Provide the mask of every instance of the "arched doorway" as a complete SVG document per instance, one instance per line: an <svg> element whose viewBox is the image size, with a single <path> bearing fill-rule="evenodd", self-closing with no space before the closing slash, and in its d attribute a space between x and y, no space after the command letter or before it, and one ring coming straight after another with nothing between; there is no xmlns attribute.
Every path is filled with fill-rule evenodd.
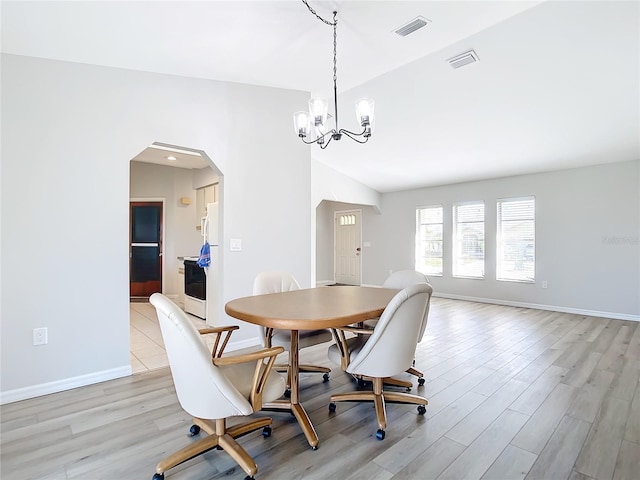
<svg viewBox="0 0 640 480"><path fill-rule="evenodd" d="M206 215L207 203L217 202L221 206L223 201L222 188L222 174L208 155L202 150L156 142L143 150L130 161L130 205L151 204L161 207L157 224L153 222L153 229L157 229L158 248L151 246L146 249L156 248L153 267L159 274L159 281L146 284L152 288L142 291L136 290L137 295L131 297L130 310L130 357L133 374L164 367L168 364L154 309L148 302L148 296L155 291L163 293L184 309L185 299L184 289L185 281L184 259L197 258L203 243L202 228L202 218ZM141 249L150 263L152 254L145 250L131 234L134 228L134 217L130 216L129 260L130 266L130 291L134 292L133 285L149 278L147 274L139 276L134 268L142 262L136 262ZM219 260L207 272L207 290L219 288L222 264ZM203 307L202 312L191 317L199 328L214 322L206 314L207 308ZM212 292L211 297L220 298L220 294Z"/></svg>

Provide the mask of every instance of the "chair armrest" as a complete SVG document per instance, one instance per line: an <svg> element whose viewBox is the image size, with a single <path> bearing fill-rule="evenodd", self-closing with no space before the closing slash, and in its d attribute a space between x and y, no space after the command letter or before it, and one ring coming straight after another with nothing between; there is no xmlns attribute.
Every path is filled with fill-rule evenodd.
<svg viewBox="0 0 640 480"><path fill-rule="evenodd" d="M221 357L233 331L238 330L240 326L234 325L228 326L208 328L204 328L199 330L200 335L213 334L217 334L214 345L212 349L212 360ZM218 349L223 334L225 334L222 344Z"/></svg>
<svg viewBox="0 0 640 480"><path fill-rule="evenodd" d="M340 330L347 332L358 334L370 335L373 334L374 330L373 328L361 327L363 328L355 327L351 327L347 326L345 327L341 327L337 329Z"/></svg>
<svg viewBox="0 0 640 480"><path fill-rule="evenodd" d="M218 357L213 359L213 363L218 366L230 365L255 361L256 365L253 378L250 400L255 412L262 408L262 396L266 382L277 355L284 352L284 348L279 346L268 348L253 352L227 357Z"/></svg>
<svg viewBox="0 0 640 480"><path fill-rule="evenodd" d="M227 331L231 331L238 330L240 326L234 325L230 325L232 326L213 327L209 327L201 329L198 330L200 334L221 333Z"/></svg>
<svg viewBox="0 0 640 480"><path fill-rule="evenodd" d="M253 352L245 353L243 354L216 358L212 361L216 366L230 365L249 362L271 357L275 357L284 351L284 347L272 347Z"/></svg>

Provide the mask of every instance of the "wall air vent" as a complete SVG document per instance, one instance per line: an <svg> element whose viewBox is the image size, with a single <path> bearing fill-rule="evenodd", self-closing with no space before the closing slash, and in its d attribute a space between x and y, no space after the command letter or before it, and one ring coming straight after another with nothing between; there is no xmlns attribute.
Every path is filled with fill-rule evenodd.
<svg viewBox="0 0 640 480"><path fill-rule="evenodd" d="M479 61L479 57L473 49L468 51L460 54L448 59L449 64L455 69L462 67L469 64L474 63Z"/></svg>
<svg viewBox="0 0 640 480"><path fill-rule="evenodd" d="M410 34L427 25L431 21L421 16L419 16L393 31L399 35L404 37Z"/></svg>

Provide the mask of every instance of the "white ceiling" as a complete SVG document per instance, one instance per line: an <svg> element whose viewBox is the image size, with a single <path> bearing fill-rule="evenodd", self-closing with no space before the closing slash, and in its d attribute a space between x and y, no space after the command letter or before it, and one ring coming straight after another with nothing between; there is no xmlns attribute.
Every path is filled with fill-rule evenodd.
<svg viewBox="0 0 640 480"><path fill-rule="evenodd" d="M381 192L640 158L640 65L640 14L638 1L492 1L308 1L323 18L331 19L333 9L338 11L338 81L341 127L357 131L352 106L356 99L368 95L376 100L376 126L369 144L359 146L347 138L331 144L324 152L311 145L313 157ZM123 68L300 90L330 96L332 87L332 28L316 19L300 0L264 1L28 2L2 2L2 52ZM445 60L473 47L481 62L454 71ZM392 31L419 15L431 20L428 26L403 39ZM141 161L156 161L147 150ZM166 152L160 151L160 160L166 164ZM278 120L291 123L291 115Z"/></svg>

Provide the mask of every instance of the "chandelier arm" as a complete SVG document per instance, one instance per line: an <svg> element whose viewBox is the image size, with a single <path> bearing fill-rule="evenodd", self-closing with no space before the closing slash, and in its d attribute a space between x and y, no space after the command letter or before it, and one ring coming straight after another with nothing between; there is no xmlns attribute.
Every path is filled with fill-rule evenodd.
<svg viewBox="0 0 640 480"><path fill-rule="evenodd" d="M304 143L309 145L317 142L317 139L315 139L308 141L303 137L299 137L303 142Z"/></svg>
<svg viewBox="0 0 640 480"><path fill-rule="evenodd" d="M327 148L327 147L330 143L333 138L333 136L330 136L328 141L324 144L320 144L320 148L323 150Z"/></svg>
<svg viewBox="0 0 640 480"><path fill-rule="evenodd" d="M317 143L319 139L323 139L328 136L331 136L336 133L336 129L332 129L323 135L315 138L309 141L305 140L305 137L300 137L302 141L306 144L310 144Z"/></svg>
<svg viewBox="0 0 640 480"><path fill-rule="evenodd" d="M341 128L340 133L345 135L358 143L363 144L368 142L369 137L364 137L365 139L364 141L358 140L360 139L356 138L362 136L364 132L361 134L356 134L343 129L342 130Z"/></svg>

